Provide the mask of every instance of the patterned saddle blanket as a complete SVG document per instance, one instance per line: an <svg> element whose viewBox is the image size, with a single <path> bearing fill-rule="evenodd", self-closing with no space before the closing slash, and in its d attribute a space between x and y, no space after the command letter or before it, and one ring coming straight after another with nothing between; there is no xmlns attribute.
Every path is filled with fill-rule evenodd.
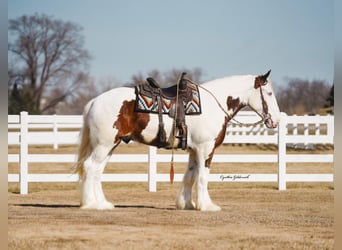
<svg viewBox="0 0 342 250"><path fill-rule="evenodd" d="M135 112L156 113L158 114L160 107L163 114L169 114L170 116L174 116L175 106L177 98L177 84L167 88L162 88L154 87L148 84L142 84L135 87L136 100L135 105ZM178 99L179 103L183 103L184 111L185 115L201 115L201 109L200 94L198 88L198 86L194 84L187 81L187 86L185 90L178 89ZM161 100L162 105L159 107L157 96L159 96Z"/></svg>

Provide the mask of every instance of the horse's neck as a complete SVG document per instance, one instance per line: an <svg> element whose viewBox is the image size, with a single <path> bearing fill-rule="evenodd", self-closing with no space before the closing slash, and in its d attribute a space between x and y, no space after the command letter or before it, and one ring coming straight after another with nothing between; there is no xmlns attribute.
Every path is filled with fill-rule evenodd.
<svg viewBox="0 0 342 250"><path fill-rule="evenodd" d="M248 104L248 99L249 91L253 83L251 77L253 76L235 76L231 77L228 77L215 80L203 84L203 87L207 88L216 98L221 105L222 105L225 110L227 110L227 102L230 97L232 101L236 103L236 107L232 110L228 110L229 115L235 115L240 109Z"/></svg>

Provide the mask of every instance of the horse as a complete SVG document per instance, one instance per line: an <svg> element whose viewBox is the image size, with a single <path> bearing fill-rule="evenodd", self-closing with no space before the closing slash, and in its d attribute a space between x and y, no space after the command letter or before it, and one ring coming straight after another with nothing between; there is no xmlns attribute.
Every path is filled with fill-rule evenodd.
<svg viewBox="0 0 342 250"><path fill-rule="evenodd" d="M219 206L212 202L208 190L208 180L211 162L216 148L222 144L226 133L227 125L242 108L248 106L258 114L267 128L276 128L280 120L280 112L268 72L260 75L240 75L230 76L209 81L199 85L201 108L201 115L186 116L187 130L187 149L189 156L188 164L176 198L176 209L186 210L215 211L222 210ZM85 209L96 209L101 210L114 208L114 204L107 200L102 190L101 177L107 162L112 154L122 141L127 142L127 139L148 145L153 145L157 138L158 124L158 114L134 112L135 100L135 90L130 87L118 87L103 93L88 102L85 106L83 114L83 126L80 132L80 138L76 168L79 176L80 190L80 208ZM174 120L166 115L163 115L168 144L165 148L177 148L180 138L174 138Z"/></svg>

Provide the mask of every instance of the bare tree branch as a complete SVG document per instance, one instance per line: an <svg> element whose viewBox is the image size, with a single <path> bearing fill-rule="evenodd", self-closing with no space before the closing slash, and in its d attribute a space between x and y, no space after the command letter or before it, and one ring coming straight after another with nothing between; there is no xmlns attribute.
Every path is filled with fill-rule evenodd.
<svg viewBox="0 0 342 250"><path fill-rule="evenodd" d="M285 112L289 115L295 114L299 115L308 114L315 114L319 113L319 110L324 107L325 102L329 95L331 87L328 83L318 80L310 81L299 79L290 79L288 83L285 87L280 87L277 93L277 100L281 111Z"/></svg>
<svg viewBox="0 0 342 250"><path fill-rule="evenodd" d="M87 64L90 58L89 53L83 47L83 37L80 32L83 28L73 23L54 19L45 15L34 15L32 16L23 16L9 21L9 29L12 39L9 39L9 44L8 48L10 55L8 60L14 60L18 62L11 68L11 72L20 72L23 79L23 83L28 86L27 91L34 104L33 108L37 112L43 112L55 106L67 96L71 87L78 84L75 80L80 73L87 68ZM64 89L64 93L60 94L60 98L51 99L51 102L42 107L42 98L47 99L49 94L56 88Z"/></svg>
<svg viewBox="0 0 342 250"><path fill-rule="evenodd" d="M170 86L177 83L178 79L182 72L186 72L187 74L186 76L191 79L199 83L200 83L203 72L200 68L189 69L185 68L180 68L182 69L174 69L167 71L163 73L156 69L149 71L146 76L140 73L132 76L132 82L126 85L131 86L133 86L139 84L141 84L145 82L147 77L151 77L155 79L162 87Z"/></svg>

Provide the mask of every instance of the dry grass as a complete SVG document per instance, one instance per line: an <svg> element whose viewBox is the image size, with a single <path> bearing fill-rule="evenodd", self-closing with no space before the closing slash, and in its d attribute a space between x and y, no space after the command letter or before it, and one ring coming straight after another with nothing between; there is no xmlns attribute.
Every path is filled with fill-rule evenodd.
<svg viewBox="0 0 342 250"><path fill-rule="evenodd" d="M79 195L77 183L29 183L29 195L18 195L18 184L9 183L8 204L8 249L15 249L218 249L333 249L334 236L333 223L334 208L333 193L333 184L305 183L288 184L288 191L278 191L275 183L210 183L209 188L213 200L223 208L221 212L177 211L174 202L180 183L173 184L165 183L158 184L158 191L154 193L148 192L147 183L104 183L104 191L108 199L117 206L113 211L91 211L79 209ZM277 168L270 164L213 164L212 172L276 172ZM226 146L219 148L219 153L229 152L234 153L274 153L273 147L251 145L246 147L235 146ZM41 164L29 164L30 172L69 172L71 164L52 164L48 166ZM313 171L333 173L333 164L321 164L313 166L302 164L288 166L288 171ZM117 164L112 164L105 170L109 172L130 171L147 172L147 166L143 164L122 167ZM118 149L118 153L138 152L147 151L147 147L128 145ZM51 153L53 149L44 147L32 147L29 152ZM56 153L75 153L75 147L61 147ZM168 172L168 163L163 166L158 166L158 171ZM16 172L18 167L11 163L8 172ZM333 148L321 149L322 153L333 153ZM184 166L177 163L177 172L182 173ZM17 149L11 146L8 153L14 153Z"/></svg>

